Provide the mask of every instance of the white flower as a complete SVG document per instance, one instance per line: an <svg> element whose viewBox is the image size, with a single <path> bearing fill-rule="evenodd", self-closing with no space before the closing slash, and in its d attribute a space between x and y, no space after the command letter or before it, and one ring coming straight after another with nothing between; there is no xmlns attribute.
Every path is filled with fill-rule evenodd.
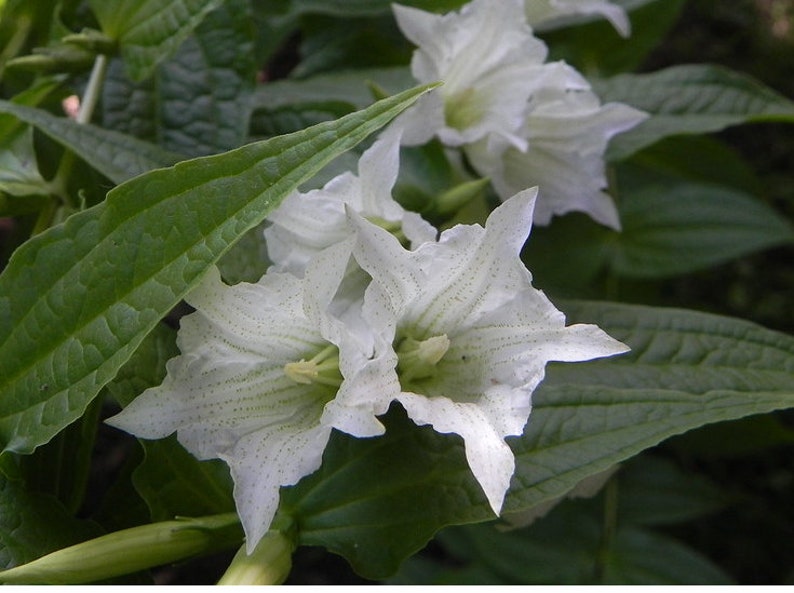
<svg viewBox="0 0 794 593"><path fill-rule="evenodd" d="M391 196L391 190L396 180L399 167L399 129L390 128L389 132L376 141L359 159L359 176L347 172L334 178L322 188L305 193L295 192L288 196L279 207L267 217L271 224L264 231L270 260L281 270L301 276L309 260L320 251L347 238L350 234L345 215L345 203L363 216L404 236L414 246L426 241L435 241L437 230L415 213L404 210Z"/></svg>
<svg viewBox="0 0 794 593"><path fill-rule="evenodd" d="M393 6L398 25L407 38L419 47L413 54L411 66L413 76L420 82L444 81L444 85L421 99L417 105L398 119L399 124L405 127L404 143L413 145L424 143L436 134L445 145L455 146L476 141L490 134L522 145L522 140L514 135L522 123L525 104L534 88L537 77L536 71L546 58L547 47L533 36L525 21L523 0L473 0L457 12L439 15L399 5Z"/></svg>
<svg viewBox="0 0 794 593"><path fill-rule="evenodd" d="M606 0L525 0L525 6L527 21L532 27L540 30L554 26L572 15L582 15L599 14L608 19L617 31L624 37L629 37L631 29L630 22L624 9Z"/></svg>
<svg viewBox="0 0 794 593"><path fill-rule="evenodd" d="M518 257L530 229L536 192L534 188L514 196L492 212L484 229L478 225L459 225L442 233L438 243L426 243L413 252L405 251L392 235L352 214L349 216L358 236L353 251L354 257L373 278L365 296L364 313L375 331L392 342L398 358L397 372L401 386L394 396L417 424L431 424L437 432L455 433L463 437L467 461L494 511L499 514L514 468L514 457L504 437L521 434L530 413L532 392L542 379L547 361L583 361L625 352L628 348L593 325L565 325L564 315L538 290L531 285L531 275Z"/></svg>
<svg viewBox="0 0 794 593"><path fill-rule="evenodd" d="M527 149L523 151L507 144L502 151L486 141L466 146L465 150L473 167L491 179L497 193L503 200L528 187L539 185L539 196L534 218L535 224L548 225L552 216L574 211L585 212L598 222L616 229L620 228L618 212L611 197L604 191L608 185L605 170L604 152L611 137L634 126L647 117L645 113L620 103L601 104L588 83L576 70L561 62L546 65L545 85L534 94L526 107L523 126L519 133L526 139Z"/></svg>
<svg viewBox="0 0 794 593"><path fill-rule="evenodd" d="M328 306L337 290L350 255L350 240L322 252L310 263L302 280L288 273L269 272L256 284L241 283L230 287L222 283L215 268L187 300L198 311L182 319L177 341L182 354L167 363L167 377L161 386L147 390L108 423L145 439L162 438L176 431L180 442L198 459L221 458L229 465L234 482L234 498L247 538L249 554L267 531L278 506L279 487L293 484L320 467L322 454L333 428L361 437L380 435L384 429L375 416L386 412L390 400L379 395L389 389L387 372L396 364L391 347L379 348L375 336L367 332L363 324L344 324L328 313Z"/></svg>

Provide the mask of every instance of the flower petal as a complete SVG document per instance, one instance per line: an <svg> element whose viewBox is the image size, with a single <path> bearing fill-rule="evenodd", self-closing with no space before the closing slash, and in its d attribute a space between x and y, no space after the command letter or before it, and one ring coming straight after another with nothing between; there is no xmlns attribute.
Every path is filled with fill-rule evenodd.
<svg viewBox="0 0 794 593"><path fill-rule="evenodd" d="M620 6L611 3L607 0L526 0L526 12L528 23L539 30L553 27L557 24L564 22L565 17L575 15L600 14L609 20L616 30L624 37L629 37L631 30L630 22L624 9Z"/></svg>
<svg viewBox="0 0 794 593"><path fill-rule="evenodd" d="M443 397L430 398L417 394L403 392L397 399L405 408L410 418L418 425L430 424L437 433L456 433L463 438L467 461L475 478L481 486L494 513L499 514L515 468L514 455L499 433L494 429L492 421L477 404L467 403L458 403Z"/></svg>
<svg viewBox="0 0 794 593"><path fill-rule="evenodd" d="M444 81L445 85L436 91L440 98L430 96L402 117L402 124L407 128L405 141L413 144L422 143L436 133L446 145L456 146L479 140L489 134L496 135L523 148L523 140L516 134L522 123L524 105L532 92L533 78L530 72L545 60L547 52L545 45L533 35L526 24L521 0L502 0L496 3L489 0L473 0L457 12L440 15L394 4L394 13L402 32L419 47L414 53L411 66L414 77L421 82Z"/></svg>
<svg viewBox="0 0 794 593"><path fill-rule="evenodd" d="M268 530L278 506L280 487L294 484L320 467L323 452L330 436L331 428L320 423L323 405L308 405L296 410L294 415L277 424L266 425L240 439L233 448L219 457L229 464L234 482L234 499L245 531L247 552L251 553L256 545Z"/></svg>

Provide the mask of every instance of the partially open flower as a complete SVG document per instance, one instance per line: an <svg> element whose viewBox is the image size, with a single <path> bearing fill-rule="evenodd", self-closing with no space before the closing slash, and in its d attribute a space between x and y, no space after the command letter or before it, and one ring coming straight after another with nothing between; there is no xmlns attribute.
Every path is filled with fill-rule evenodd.
<svg viewBox="0 0 794 593"><path fill-rule="evenodd" d="M404 144L421 144L437 135L445 145L456 146L477 141L491 134L522 146L522 140L515 135L523 121L524 106L536 85L537 71L547 56L547 46L533 36L524 19L523 0L473 0L457 12L439 15L395 4L394 11L400 30L418 47L413 56L411 67L414 77L421 82L443 81L444 85L426 96L396 121L405 128Z"/></svg>
<svg viewBox="0 0 794 593"><path fill-rule="evenodd" d="M304 193L293 192L268 217L270 224L265 230L269 259L281 270L301 276L309 260L320 251L349 237L350 233L345 214L345 204L365 217L397 234L407 243L415 246L423 242L435 240L438 231L416 213L407 211L392 198L391 191L398 175L399 163L400 129L392 128L373 144L360 158L358 175L346 172L329 181L323 188Z"/></svg>
<svg viewBox="0 0 794 593"><path fill-rule="evenodd" d="M506 144L501 151L485 140L465 147L470 162L482 175L490 177L499 196L505 199L530 186L539 185L539 195L534 217L535 224L547 225L553 216L575 211L585 212L598 222L616 229L620 228L618 211L611 197L606 193L607 183L604 156L609 140L614 136L633 127L647 118L647 114L621 103L602 104L587 82L576 70L561 62L546 64L544 84L527 104L523 126L519 133L526 139L527 147L525 151Z"/></svg>

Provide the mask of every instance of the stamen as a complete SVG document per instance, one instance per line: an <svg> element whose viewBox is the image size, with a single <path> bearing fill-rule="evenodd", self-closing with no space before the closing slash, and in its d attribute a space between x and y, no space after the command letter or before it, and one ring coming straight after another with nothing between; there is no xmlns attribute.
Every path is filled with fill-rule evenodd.
<svg viewBox="0 0 794 593"><path fill-rule="evenodd" d="M418 340L408 337L402 340L397 347L398 361L398 370L401 381L408 382L415 380L429 378L435 375L436 367L450 347L450 341L445 333L422 340Z"/></svg>
<svg viewBox="0 0 794 593"><path fill-rule="evenodd" d="M287 377L299 384L319 384L339 388L343 380L339 367L338 348L333 345L329 345L309 360L301 359L300 361L284 364L284 372Z"/></svg>

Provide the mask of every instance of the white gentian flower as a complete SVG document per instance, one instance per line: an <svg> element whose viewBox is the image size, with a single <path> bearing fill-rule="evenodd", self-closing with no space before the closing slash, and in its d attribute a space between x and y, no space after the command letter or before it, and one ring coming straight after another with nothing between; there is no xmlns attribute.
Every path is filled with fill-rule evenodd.
<svg viewBox="0 0 794 593"><path fill-rule="evenodd" d="M405 128L404 143L411 145L421 144L436 136L447 146L457 146L476 141L488 135L495 135L521 146L523 141L515 135L523 121L524 107L538 79L538 69L546 59L547 47L534 37L525 22L523 0L473 0L457 12L439 15L400 5L393 6L398 25L406 37L418 46L412 57L411 68L414 77L421 82L444 81L443 86L428 94L396 121Z"/></svg>
<svg viewBox="0 0 794 593"><path fill-rule="evenodd" d="M599 99L590 89L589 83L572 67L560 62L547 65L546 85L535 93L527 104L521 135L527 140L527 150L521 150L505 144L504 150L495 149L493 142L482 141L464 147L472 166L485 176L489 176L498 195L505 199L528 187L539 185L539 196L534 217L535 224L548 225L552 216L574 211L585 212L598 222L615 229L620 229L618 211L611 197L604 191L607 187L604 156L610 138L632 127L647 118L647 114L620 103L601 104Z"/></svg>
<svg viewBox="0 0 794 593"><path fill-rule="evenodd" d="M534 29L541 30L552 27L564 21L568 17L579 15L599 14L606 18L623 37L628 37L631 31L630 22L624 9L606 0L525 0L525 6L527 21Z"/></svg>
<svg viewBox="0 0 794 593"><path fill-rule="evenodd" d="M182 319L177 341L182 354L167 362L167 377L160 386L146 391L107 423L145 439L162 438L176 431L181 444L199 459L221 458L229 465L234 482L234 498L246 535L249 554L267 531L278 506L280 487L294 484L320 467L322 454L333 428L361 437L379 435L385 430L375 416L386 412L390 400L379 395L389 391L387 371L395 366L395 356L389 345L381 349L363 324L344 325L326 312L337 290L350 255L351 240L322 252L310 263L302 280L289 273L269 272L257 283L226 286L215 268L187 300L198 311Z"/></svg>
<svg viewBox="0 0 794 593"><path fill-rule="evenodd" d="M565 318L542 293L531 285L531 275L518 257L530 229L536 192L533 187L508 200L491 213L484 228L478 225L459 225L443 232L438 243L427 243L412 252L403 249L395 237L351 213L350 217L357 234L353 256L373 278L365 297L364 313L375 330L392 342L398 358L399 393L394 395L416 424L431 424L437 432L458 434L463 438L469 466L483 489L494 512L499 513L514 470L514 455L504 440L508 435L521 435L530 413L532 392L542 379L547 361L583 361L622 353L629 349L593 325L565 325Z"/></svg>
<svg viewBox="0 0 794 593"><path fill-rule="evenodd" d="M402 236L413 246L436 239L437 231L418 214L404 210L392 197L391 190L398 176L399 162L400 129L392 128L363 153L359 161L359 176L347 172L334 178L322 188L303 193L293 191L268 218L270 225L264 231L270 260L281 270L301 276L309 260L320 251L349 237L350 233L345 214L346 203L361 215Z"/></svg>

